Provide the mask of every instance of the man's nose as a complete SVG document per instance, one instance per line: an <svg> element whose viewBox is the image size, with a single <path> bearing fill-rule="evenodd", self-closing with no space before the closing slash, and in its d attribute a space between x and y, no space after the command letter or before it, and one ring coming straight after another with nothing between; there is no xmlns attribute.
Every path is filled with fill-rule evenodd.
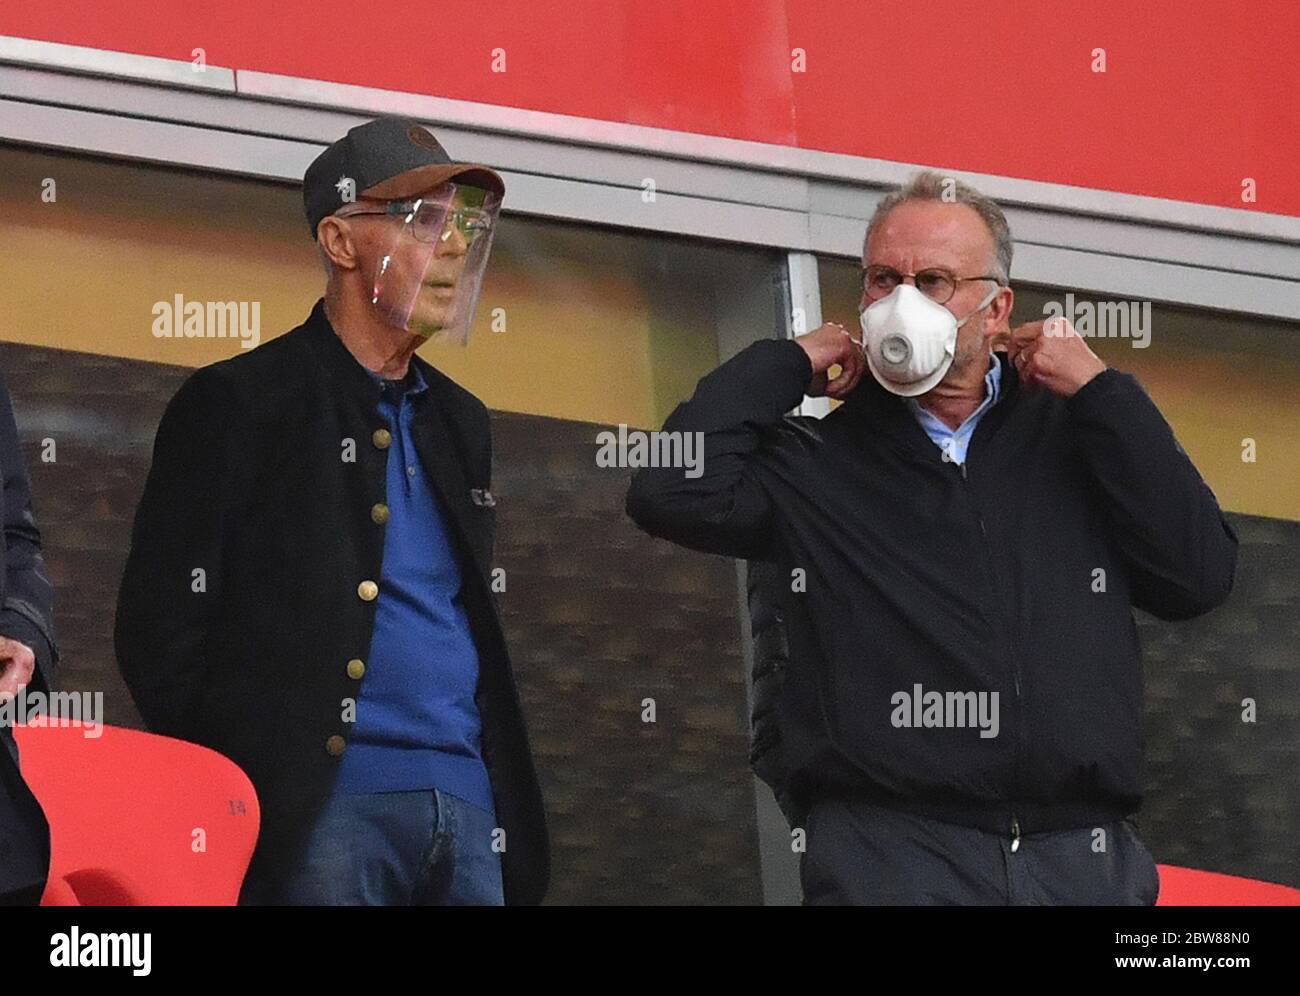
<svg viewBox="0 0 1300 996"><path fill-rule="evenodd" d="M436 256L460 256L466 253L468 244L454 219L449 218L439 237L436 250Z"/></svg>

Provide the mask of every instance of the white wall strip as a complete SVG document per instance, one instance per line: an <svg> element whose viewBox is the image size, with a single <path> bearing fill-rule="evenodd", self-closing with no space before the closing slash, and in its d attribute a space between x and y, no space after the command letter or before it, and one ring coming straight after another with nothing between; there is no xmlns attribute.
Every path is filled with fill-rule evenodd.
<svg viewBox="0 0 1300 996"><path fill-rule="evenodd" d="M206 60L197 56L193 62L188 62L9 36L0 36L0 61L49 67L71 72L135 79L173 86L235 92L235 74L233 69L206 65Z"/></svg>
<svg viewBox="0 0 1300 996"><path fill-rule="evenodd" d="M822 325L821 296L816 255L804 252L792 252L787 255L787 260L791 313L788 317L788 337L794 337L811 331ZM823 417L831 411L830 400L824 397L805 396L798 409L799 414Z"/></svg>
<svg viewBox="0 0 1300 996"><path fill-rule="evenodd" d="M391 113L462 126L467 129L501 132L573 144L635 150L657 156L863 184L894 187L922 166L848 155L581 118L565 115L246 71L237 72L240 93L312 106L345 107L377 114ZM1259 237L1300 240L1300 218L1276 215L1066 185L948 170L949 175L972 182L1003 203L1036 205L1080 213L1154 222L1213 231L1234 231Z"/></svg>

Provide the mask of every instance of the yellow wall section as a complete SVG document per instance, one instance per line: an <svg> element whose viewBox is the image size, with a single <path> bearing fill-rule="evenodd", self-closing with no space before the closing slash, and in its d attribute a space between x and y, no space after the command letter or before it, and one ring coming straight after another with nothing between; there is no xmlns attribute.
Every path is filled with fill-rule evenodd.
<svg viewBox="0 0 1300 996"><path fill-rule="evenodd" d="M152 333L155 302L171 302L178 292L187 301L259 301L262 342L301 323L323 290L324 278L303 216L298 188L0 146L0 230L6 287L0 307L0 338L16 342L195 367L239 353L239 339L156 338ZM502 220L469 347L427 344L420 354L472 391L491 408L595 422L655 427L718 360L709 284L738 250L511 217ZM506 332L491 332L491 311L505 308ZM56 180L56 202L42 202L42 180Z"/></svg>

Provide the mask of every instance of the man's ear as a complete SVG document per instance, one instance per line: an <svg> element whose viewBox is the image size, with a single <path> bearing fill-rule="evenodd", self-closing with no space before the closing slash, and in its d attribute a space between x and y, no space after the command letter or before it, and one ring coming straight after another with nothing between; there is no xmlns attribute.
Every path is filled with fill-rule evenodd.
<svg viewBox="0 0 1300 996"><path fill-rule="evenodd" d="M330 260L335 268L345 270L355 269L359 264L356 244L350 226L346 220L333 216L326 216L317 226L317 239L322 251Z"/></svg>
<svg viewBox="0 0 1300 996"><path fill-rule="evenodd" d="M1010 318L1014 303L1014 293L1009 286L1003 286L990 303L986 315L985 334L992 349L1006 348L1010 337Z"/></svg>

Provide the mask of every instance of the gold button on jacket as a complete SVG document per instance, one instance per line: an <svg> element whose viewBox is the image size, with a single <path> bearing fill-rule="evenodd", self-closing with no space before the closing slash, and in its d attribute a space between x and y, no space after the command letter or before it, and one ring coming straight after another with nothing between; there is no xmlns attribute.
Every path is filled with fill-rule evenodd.
<svg viewBox="0 0 1300 996"><path fill-rule="evenodd" d="M370 514L373 522L380 525L384 524L388 521L390 514L389 508L386 504L378 503L372 506Z"/></svg>
<svg viewBox="0 0 1300 996"><path fill-rule="evenodd" d="M372 435L372 441L374 446L381 450L387 449L391 442L391 433L385 428L375 429Z"/></svg>
<svg viewBox="0 0 1300 996"><path fill-rule="evenodd" d="M345 739L339 735L332 735L325 741L325 748L328 754L334 757L338 757L344 752L346 745Z"/></svg>
<svg viewBox="0 0 1300 996"><path fill-rule="evenodd" d="M372 601L378 596L379 590L378 585L374 582L370 580L364 580L358 586L357 591L360 598L364 601Z"/></svg>
<svg viewBox="0 0 1300 996"><path fill-rule="evenodd" d="M366 668L364 662L359 659L352 659L347 664L347 673L349 677L356 680L360 680L364 675Z"/></svg>

